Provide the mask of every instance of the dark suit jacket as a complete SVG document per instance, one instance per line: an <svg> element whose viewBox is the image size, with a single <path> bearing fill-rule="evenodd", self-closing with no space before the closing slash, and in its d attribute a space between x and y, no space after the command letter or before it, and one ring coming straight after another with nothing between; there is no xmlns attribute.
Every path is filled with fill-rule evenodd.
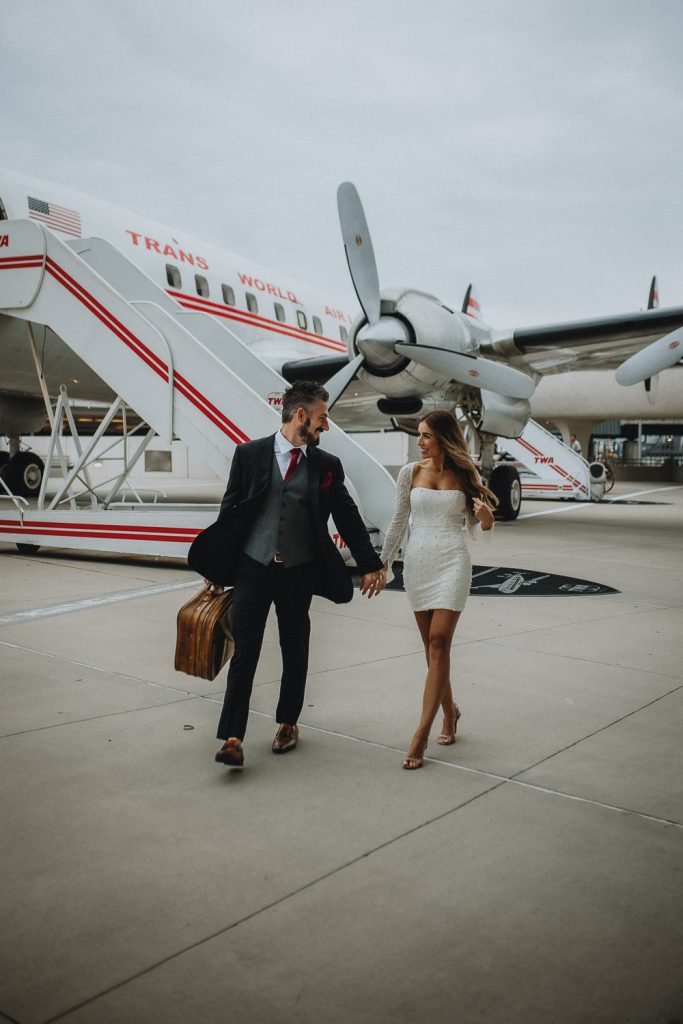
<svg viewBox="0 0 683 1024"><path fill-rule="evenodd" d="M382 564L372 545L358 509L345 486L342 464L337 457L309 445L307 451L309 502L313 526L315 554L314 562L315 576L314 593L338 603L349 602L353 595L352 579L342 557L329 535L327 524L330 515L352 554L361 574L378 570ZM188 563L193 570L215 583L227 586L234 585L234 574L255 516L267 495L273 469L274 435L237 446L234 454L229 479L217 521L197 536L188 553Z"/></svg>

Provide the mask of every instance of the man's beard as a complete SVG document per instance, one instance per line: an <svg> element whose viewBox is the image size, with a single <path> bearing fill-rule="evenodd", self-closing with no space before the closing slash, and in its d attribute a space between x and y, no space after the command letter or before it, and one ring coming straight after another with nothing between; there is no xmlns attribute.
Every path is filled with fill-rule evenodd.
<svg viewBox="0 0 683 1024"><path fill-rule="evenodd" d="M314 446L318 446L320 442L320 434L314 435L310 430L311 420L309 417L304 423L298 427L298 438L305 444Z"/></svg>

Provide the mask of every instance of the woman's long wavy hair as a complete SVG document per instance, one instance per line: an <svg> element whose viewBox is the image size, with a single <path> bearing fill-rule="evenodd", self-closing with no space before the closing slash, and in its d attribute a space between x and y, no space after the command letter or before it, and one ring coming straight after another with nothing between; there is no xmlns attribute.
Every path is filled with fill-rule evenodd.
<svg viewBox="0 0 683 1024"><path fill-rule="evenodd" d="M420 422L430 430L444 449L446 463L457 475L465 492L467 506L470 512L474 514L473 498L478 498L494 508L499 504L498 498L481 480L476 466L470 454L460 425L452 413L445 410L434 410L423 417Z"/></svg>

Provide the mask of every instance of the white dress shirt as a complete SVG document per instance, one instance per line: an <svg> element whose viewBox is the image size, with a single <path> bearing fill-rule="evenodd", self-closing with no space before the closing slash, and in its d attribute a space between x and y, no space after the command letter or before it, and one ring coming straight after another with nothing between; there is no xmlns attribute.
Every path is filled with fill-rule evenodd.
<svg viewBox="0 0 683 1024"><path fill-rule="evenodd" d="M305 457L307 453L307 444L299 446L293 445L282 433L280 429L275 433L274 444L274 450L277 462L284 480L290 461L290 453L293 448L298 448Z"/></svg>

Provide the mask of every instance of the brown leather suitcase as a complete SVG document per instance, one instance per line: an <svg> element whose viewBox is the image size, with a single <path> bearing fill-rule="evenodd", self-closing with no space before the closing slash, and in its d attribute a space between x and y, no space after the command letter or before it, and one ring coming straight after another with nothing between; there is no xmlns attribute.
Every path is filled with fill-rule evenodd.
<svg viewBox="0 0 683 1024"><path fill-rule="evenodd" d="M234 652L234 642L232 632L232 589L217 594L212 587L204 587L183 606L177 616L177 638L175 656L175 670L212 681Z"/></svg>

